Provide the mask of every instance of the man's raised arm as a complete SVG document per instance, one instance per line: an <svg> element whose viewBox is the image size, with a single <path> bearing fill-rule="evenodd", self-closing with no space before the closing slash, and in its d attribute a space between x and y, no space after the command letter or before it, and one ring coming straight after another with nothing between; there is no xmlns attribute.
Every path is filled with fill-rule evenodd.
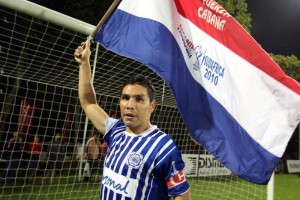
<svg viewBox="0 0 300 200"><path fill-rule="evenodd" d="M83 44L76 49L74 55L75 59L79 65L80 69L79 70L79 99L82 107L88 117L98 131L103 134L105 133L105 125L108 119L109 118L107 114L97 103L95 91L93 85L91 76L90 55L91 54L90 47L90 40L88 39L85 44Z"/></svg>

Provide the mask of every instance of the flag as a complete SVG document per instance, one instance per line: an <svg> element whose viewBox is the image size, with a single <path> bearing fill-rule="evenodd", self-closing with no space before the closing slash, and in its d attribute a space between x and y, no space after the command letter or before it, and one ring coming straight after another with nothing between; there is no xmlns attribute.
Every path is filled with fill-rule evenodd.
<svg viewBox="0 0 300 200"><path fill-rule="evenodd" d="M201 144L223 164L235 174L245 180L259 184L267 184L280 158L283 154L288 142L300 120L300 86L298 82L287 76L282 70L242 27L235 20L232 16L215 1L211 0L123 0L107 22L94 37L106 48L126 57L132 58L143 63L161 76L173 92L178 108L193 139Z"/></svg>

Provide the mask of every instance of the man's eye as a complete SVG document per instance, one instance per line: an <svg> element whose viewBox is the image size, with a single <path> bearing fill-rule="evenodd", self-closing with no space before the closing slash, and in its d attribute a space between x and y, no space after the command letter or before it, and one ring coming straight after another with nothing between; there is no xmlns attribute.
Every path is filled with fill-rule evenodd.
<svg viewBox="0 0 300 200"><path fill-rule="evenodd" d="M139 97L137 97L136 100L138 102L143 101L143 98Z"/></svg>
<svg viewBox="0 0 300 200"><path fill-rule="evenodd" d="M130 98L127 96L122 96L121 99L124 100L128 100Z"/></svg>

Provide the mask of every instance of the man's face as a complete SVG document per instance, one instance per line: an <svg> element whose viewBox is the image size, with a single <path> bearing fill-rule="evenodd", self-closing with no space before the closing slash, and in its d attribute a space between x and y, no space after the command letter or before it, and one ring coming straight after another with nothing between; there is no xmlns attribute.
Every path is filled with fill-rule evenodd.
<svg viewBox="0 0 300 200"><path fill-rule="evenodd" d="M150 127L150 118L151 114L154 110L156 105L155 101L150 102L150 99L147 92L147 88L144 87L138 84L133 84L135 85L128 85L124 87L121 96L120 103L121 115L122 119L126 126L126 131L128 132L137 134L145 130Z"/></svg>

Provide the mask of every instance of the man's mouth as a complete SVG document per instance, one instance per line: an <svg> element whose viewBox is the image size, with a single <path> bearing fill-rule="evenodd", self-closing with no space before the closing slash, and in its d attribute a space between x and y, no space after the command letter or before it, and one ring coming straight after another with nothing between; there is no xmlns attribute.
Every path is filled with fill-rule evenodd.
<svg viewBox="0 0 300 200"><path fill-rule="evenodd" d="M127 119L131 119L135 117L135 115L130 113L126 113L125 115L124 113L124 117Z"/></svg>

